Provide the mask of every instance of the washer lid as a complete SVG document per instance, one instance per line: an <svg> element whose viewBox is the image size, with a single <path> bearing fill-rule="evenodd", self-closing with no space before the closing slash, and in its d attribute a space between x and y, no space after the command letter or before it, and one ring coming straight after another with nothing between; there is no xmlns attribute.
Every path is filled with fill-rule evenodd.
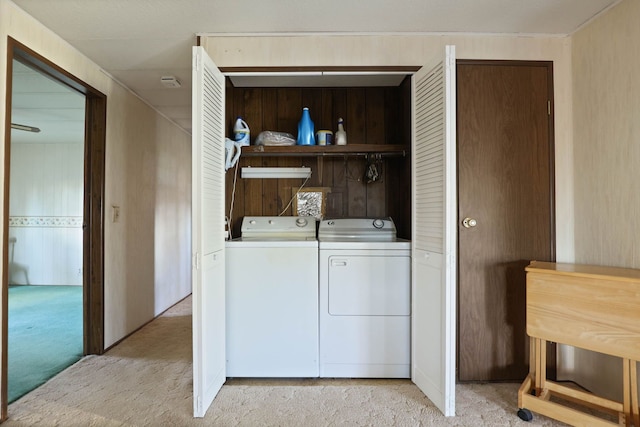
<svg viewBox="0 0 640 427"><path fill-rule="evenodd" d="M318 239L322 241L392 241L396 240L396 228L394 222L389 216L385 218L349 218L327 219L320 222L318 233Z"/></svg>

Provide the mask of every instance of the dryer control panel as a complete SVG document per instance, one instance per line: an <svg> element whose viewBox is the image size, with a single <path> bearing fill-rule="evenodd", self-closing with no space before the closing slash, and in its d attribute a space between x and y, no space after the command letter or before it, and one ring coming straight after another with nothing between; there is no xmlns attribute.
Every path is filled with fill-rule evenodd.
<svg viewBox="0 0 640 427"><path fill-rule="evenodd" d="M318 239L321 241L392 241L396 239L396 228L394 222L389 216L385 218L345 218L327 219L320 222L318 233Z"/></svg>

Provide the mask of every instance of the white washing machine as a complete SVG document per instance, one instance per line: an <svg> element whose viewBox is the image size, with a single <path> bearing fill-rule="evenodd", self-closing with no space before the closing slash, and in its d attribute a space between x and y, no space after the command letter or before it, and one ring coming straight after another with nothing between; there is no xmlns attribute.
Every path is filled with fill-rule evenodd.
<svg viewBox="0 0 640 427"><path fill-rule="evenodd" d="M392 219L345 218L320 221L318 232L319 252L320 330L320 377L382 378L410 378L410 319L411 315L410 276L410 241L396 238L396 230Z"/></svg>
<svg viewBox="0 0 640 427"><path fill-rule="evenodd" d="M226 349L228 377L319 377L318 287L318 243L316 237L316 222L314 218L300 217L244 217L242 225L241 238L226 242Z"/></svg>

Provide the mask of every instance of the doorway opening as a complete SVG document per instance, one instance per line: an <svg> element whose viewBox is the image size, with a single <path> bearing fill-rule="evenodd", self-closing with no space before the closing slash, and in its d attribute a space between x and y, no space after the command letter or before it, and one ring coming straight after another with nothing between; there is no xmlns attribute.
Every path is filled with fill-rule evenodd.
<svg viewBox="0 0 640 427"><path fill-rule="evenodd" d="M3 264L2 290L3 294L1 397L3 419L7 418L8 386L9 321L7 316L10 284L23 284L54 280L38 278L42 265L46 264L60 275L60 260L48 259L40 244L40 268L31 268L21 257L29 239L16 237L16 224L43 226L73 230L71 238L64 240L65 250L56 249L49 257L58 257L65 252L73 259L59 281L65 281L82 291L74 297L61 297L62 302L76 297L82 303L79 315L81 334L80 355L100 354L104 351L103 276L103 241L104 157L106 118L106 96L14 39L9 38L7 70L7 115L5 125L5 174ZM52 151L43 157L43 152L53 147L17 148L21 138L27 138L23 134L33 133L38 127L36 116L16 112L16 118L26 122L20 123L12 117L14 83L19 91L20 83L15 80L15 70L35 72L35 76L65 87L67 98L75 98L73 108L65 109L64 105L52 106L59 118L72 114L70 110L81 110L79 128L74 131L81 134L81 142L74 147L68 146L64 152ZM43 174L45 170L65 169L57 189L35 190L34 184L25 184L22 175L30 175L28 161L40 162L37 174ZM13 214L12 206L28 205L43 207L49 199L53 200L46 214L40 213L32 220L29 215ZM52 101L37 95L30 101L39 104ZM79 194L59 188L77 186ZM64 206L64 198L72 200ZM77 163L73 167L71 159L76 159ZM71 253L79 253L74 258Z"/></svg>
<svg viewBox="0 0 640 427"><path fill-rule="evenodd" d="M9 191L9 251L8 386L8 403L12 402L37 387L62 370L79 360L83 354L82 287L82 217L84 146L85 96L63 84L14 59L12 66L11 148Z"/></svg>

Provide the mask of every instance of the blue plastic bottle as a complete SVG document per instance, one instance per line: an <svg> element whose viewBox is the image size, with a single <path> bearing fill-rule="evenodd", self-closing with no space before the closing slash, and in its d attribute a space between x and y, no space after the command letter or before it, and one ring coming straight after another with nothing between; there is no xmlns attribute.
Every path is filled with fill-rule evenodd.
<svg viewBox="0 0 640 427"><path fill-rule="evenodd" d="M315 137L315 133L314 124L310 117L309 110L307 107L303 107L302 116L298 124L297 145L316 145Z"/></svg>

